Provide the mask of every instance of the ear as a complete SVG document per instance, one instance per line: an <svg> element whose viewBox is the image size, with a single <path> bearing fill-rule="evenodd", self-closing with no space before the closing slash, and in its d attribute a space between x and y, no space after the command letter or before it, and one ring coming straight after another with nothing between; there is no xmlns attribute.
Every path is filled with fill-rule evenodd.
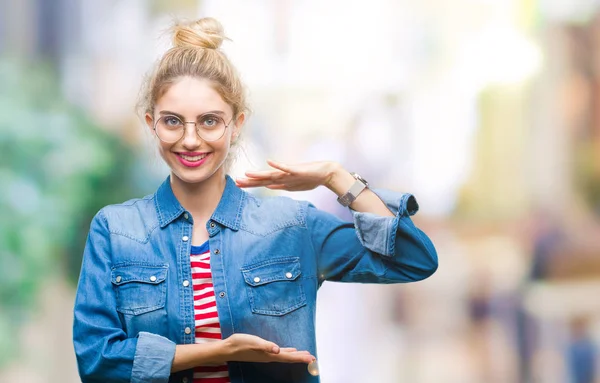
<svg viewBox="0 0 600 383"><path fill-rule="evenodd" d="M232 135L232 140L235 140L240 134L242 129L245 122L246 117L245 113L241 113L237 118L235 124Z"/></svg>
<svg viewBox="0 0 600 383"><path fill-rule="evenodd" d="M145 122L149 129L152 130L154 129L154 122L152 116L148 113L146 113L145 116Z"/></svg>

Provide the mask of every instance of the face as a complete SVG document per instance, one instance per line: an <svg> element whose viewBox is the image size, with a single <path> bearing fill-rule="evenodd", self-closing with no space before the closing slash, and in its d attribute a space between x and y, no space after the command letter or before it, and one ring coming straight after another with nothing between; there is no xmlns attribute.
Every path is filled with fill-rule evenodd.
<svg viewBox="0 0 600 383"><path fill-rule="evenodd" d="M215 141L208 142L199 137L193 124L185 124L185 133L178 141L171 143L163 142L157 138L160 154L171 170L172 176L185 183L193 184L202 182L215 177L224 177L225 171L223 165L229 153L231 141L235 140L244 121L244 114L240 115L236 120L232 120L233 116L233 110L213 88L208 80L185 77L173 83L163 96L155 103L154 116L146 115L146 122L156 137L154 129L156 121L164 116L178 116L181 121L185 122L198 121L196 127L213 125L220 117L227 126L222 137ZM169 126L174 125L177 120L170 118L167 122Z"/></svg>

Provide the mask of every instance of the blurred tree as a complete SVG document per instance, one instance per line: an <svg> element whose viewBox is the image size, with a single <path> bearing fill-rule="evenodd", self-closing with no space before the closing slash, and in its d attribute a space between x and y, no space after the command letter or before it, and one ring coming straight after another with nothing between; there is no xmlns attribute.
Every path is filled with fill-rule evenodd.
<svg viewBox="0 0 600 383"><path fill-rule="evenodd" d="M36 292L52 277L65 277L75 284L79 271L83 247L92 216L104 205L121 201L138 193L133 173L145 170L134 168L136 150L126 147L123 141L96 126L83 112L69 105L62 99L56 77L49 67L0 60L0 180L0 269L4 275L0 282L0 366L16 354L18 327L34 312Z"/></svg>

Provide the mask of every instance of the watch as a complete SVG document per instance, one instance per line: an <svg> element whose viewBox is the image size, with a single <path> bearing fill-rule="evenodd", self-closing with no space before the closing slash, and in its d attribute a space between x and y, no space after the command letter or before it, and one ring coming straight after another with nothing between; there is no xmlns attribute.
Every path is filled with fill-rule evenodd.
<svg viewBox="0 0 600 383"><path fill-rule="evenodd" d="M356 173L350 173L356 180L354 183L346 193L338 198L337 201L343 206L347 207L351 205L351 204L359 195L364 189L368 188L368 183L366 180Z"/></svg>

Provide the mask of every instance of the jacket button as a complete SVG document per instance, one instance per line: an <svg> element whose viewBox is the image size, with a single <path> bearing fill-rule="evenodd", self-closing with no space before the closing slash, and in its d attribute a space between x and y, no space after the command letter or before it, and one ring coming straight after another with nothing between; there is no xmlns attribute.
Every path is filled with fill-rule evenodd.
<svg viewBox="0 0 600 383"><path fill-rule="evenodd" d="M188 383L188 378L187 377L183 377L182 379L182 383Z"/></svg>
<svg viewBox="0 0 600 383"><path fill-rule="evenodd" d="M186 334L190 334L191 332L191 331L190 327L186 327L184 331Z"/></svg>
<svg viewBox="0 0 600 383"><path fill-rule="evenodd" d="M184 287L188 287L190 283L189 282L188 280L184 280L182 284L183 284Z"/></svg>
<svg viewBox="0 0 600 383"><path fill-rule="evenodd" d="M155 282L157 279L157 277L155 276L151 276L150 279L150 281Z"/></svg>
<svg viewBox="0 0 600 383"><path fill-rule="evenodd" d="M217 225L213 222L210 222L210 227L213 228Z"/></svg>
<svg viewBox="0 0 600 383"><path fill-rule="evenodd" d="M122 277L121 276L117 276L115 280L118 284L119 283L122 281Z"/></svg>
<svg viewBox="0 0 600 383"><path fill-rule="evenodd" d="M187 236L183 236L182 239L185 243L186 242L189 240L189 237Z"/></svg>
<svg viewBox="0 0 600 383"><path fill-rule="evenodd" d="M219 295L219 297L223 298L224 296L225 298L225 292L220 292Z"/></svg>
<svg viewBox="0 0 600 383"><path fill-rule="evenodd" d="M261 282L259 281L262 280L258 277L256 277L253 279L255 283Z"/></svg>
<svg viewBox="0 0 600 383"><path fill-rule="evenodd" d="M214 254L219 254L220 252L220 250L219 249L215 249L214 252Z"/></svg>
<svg viewBox="0 0 600 383"><path fill-rule="evenodd" d="M184 218L187 220L189 218L189 214L188 213L184 213Z"/></svg>
<svg viewBox="0 0 600 383"><path fill-rule="evenodd" d="M293 277L293 274L290 272L288 272L284 275L289 279Z"/></svg>

